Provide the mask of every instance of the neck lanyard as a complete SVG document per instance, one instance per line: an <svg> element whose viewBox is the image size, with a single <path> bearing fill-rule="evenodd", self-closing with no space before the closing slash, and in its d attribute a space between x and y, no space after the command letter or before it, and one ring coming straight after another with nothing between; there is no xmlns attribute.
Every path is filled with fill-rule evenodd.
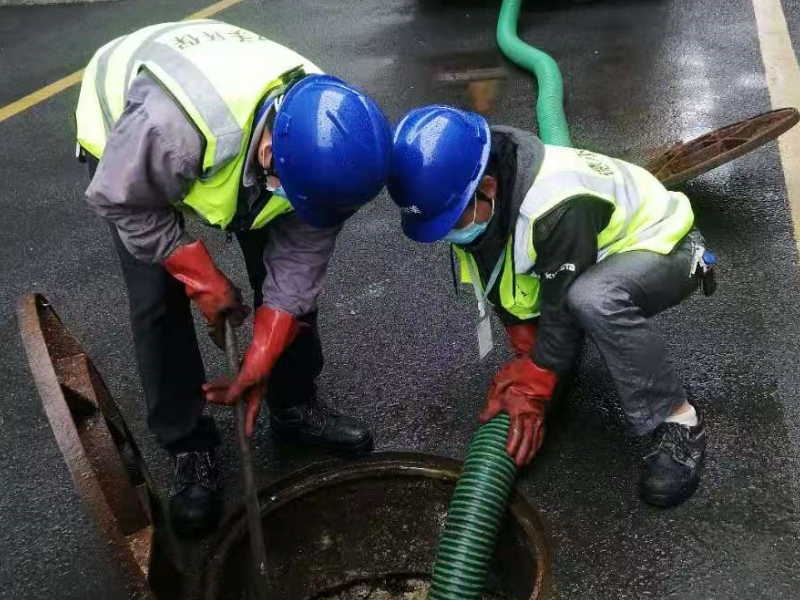
<svg viewBox="0 0 800 600"><path fill-rule="evenodd" d="M503 249L491 273L488 281L485 287L481 290L480 276L473 256L469 253L468 267L473 288L478 306L479 316L484 317L487 312L488 297L493 288L496 283L502 269L505 256L505 249Z"/></svg>
<svg viewBox="0 0 800 600"><path fill-rule="evenodd" d="M483 290L481 289L479 273L474 258L471 254L467 253L468 258L467 262L471 280L478 307L478 323L477 330L479 349L479 355L482 360L493 348L493 340L491 330L490 314L487 309L488 301L488 296L496 283L502 269L506 250L503 249L492 271L488 281Z"/></svg>

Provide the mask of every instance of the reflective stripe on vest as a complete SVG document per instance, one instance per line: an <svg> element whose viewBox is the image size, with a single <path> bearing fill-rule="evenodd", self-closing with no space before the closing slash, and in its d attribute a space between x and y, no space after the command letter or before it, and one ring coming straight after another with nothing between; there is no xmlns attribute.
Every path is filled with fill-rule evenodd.
<svg viewBox="0 0 800 600"><path fill-rule="evenodd" d="M608 202L613 208L608 225L598 235L598 262L616 253L641 249L666 254L691 230L694 219L689 201L685 195L668 191L647 171L635 165L587 151L545 145L545 157L539 172L520 209L513 238L509 237L505 250L505 260L499 286L499 299L504 310L523 321L540 315L539 280L534 271L536 256L533 235L537 221L565 201L578 196L592 196ZM475 260L468 252L453 246L460 265L460 280L465 283L471 282L466 260Z"/></svg>
<svg viewBox="0 0 800 600"><path fill-rule="evenodd" d="M531 272L536 260L534 233L537 221L567 200L580 196L592 196L608 202L613 207L609 223L598 235L598 261L620 252L641 249L668 254L692 227L694 218L688 198L684 195L666 190L656 178L644 169L635 165L588 151L545 145L545 158L539 173L521 206L515 232L515 257L517 271Z"/></svg>
<svg viewBox="0 0 800 600"><path fill-rule="evenodd" d="M112 41L98 50L85 70L77 111L78 143L97 158L101 157L110 131L124 109L127 91L136 75L143 69L172 96L199 130L205 141L201 178L195 181L182 203L210 223L224 228L234 218L254 112L263 98L280 91L288 83L281 77L300 66L307 73L320 73L318 67L300 55L253 32L214 20L202 20L150 26ZM292 210L287 201L276 196L253 218L253 227L262 226L278 215Z"/></svg>

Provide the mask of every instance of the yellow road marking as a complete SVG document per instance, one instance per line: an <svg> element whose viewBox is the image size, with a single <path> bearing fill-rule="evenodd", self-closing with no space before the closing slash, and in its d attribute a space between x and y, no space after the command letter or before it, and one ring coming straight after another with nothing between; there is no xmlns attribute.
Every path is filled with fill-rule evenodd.
<svg viewBox="0 0 800 600"><path fill-rule="evenodd" d="M793 107L800 108L800 69L792 44L784 12L780 0L753 0L761 51L772 108ZM785 180L789 205L792 215L796 243L800 252L800 126L796 126L778 138L779 149Z"/></svg>
<svg viewBox="0 0 800 600"><path fill-rule="evenodd" d="M0 123L42 102L80 82L83 74L83 69L81 69L0 108ZM232 6L240 3L245 0L222 0L187 16L182 20L193 20L207 18L216 14Z"/></svg>
<svg viewBox="0 0 800 600"><path fill-rule="evenodd" d="M191 20L207 18L216 14L217 14L223 10L239 3L244 0L222 0L188 16L183 20Z"/></svg>
<svg viewBox="0 0 800 600"><path fill-rule="evenodd" d="M81 81L83 69L75 72L13 102L1 108L0 109L0 122L5 120L35 105L72 86Z"/></svg>

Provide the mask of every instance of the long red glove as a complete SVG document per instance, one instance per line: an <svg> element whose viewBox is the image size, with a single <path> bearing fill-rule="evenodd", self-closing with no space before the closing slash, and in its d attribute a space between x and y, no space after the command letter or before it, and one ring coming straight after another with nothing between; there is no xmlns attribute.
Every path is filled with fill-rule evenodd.
<svg viewBox="0 0 800 600"><path fill-rule="evenodd" d="M224 379L204 384L203 389L207 401L218 404L234 405L244 393L243 400L247 402L245 424L246 436L251 436L254 430L268 376L280 356L295 339L301 326L293 315L285 311L262 306L255 311L253 338L247 351L236 380L231 384Z"/></svg>
<svg viewBox="0 0 800 600"><path fill-rule="evenodd" d="M178 246L162 263L166 270L184 285L187 296L195 302L208 323L211 337L220 347L224 347L224 323L227 316L235 327L241 325L250 310L242 303L240 292L223 273L218 270L203 243L200 240Z"/></svg>
<svg viewBox="0 0 800 600"><path fill-rule="evenodd" d="M531 322L508 326L506 329L510 346L516 357L523 356L530 356L535 346L537 335L537 327L535 323Z"/></svg>
<svg viewBox="0 0 800 600"><path fill-rule="evenodd" d="M536 341L536 326L532 323L512 326L507 328L510 344L515 355L495 376L488 393L486 406L480 416L481 422L486 422L501 412L506 412L511 418L506 450L519 467L529 463L541 446L544 434L544 423L545 409L551 398L557 381L556 374L535 364L530 356Z"/></svg>

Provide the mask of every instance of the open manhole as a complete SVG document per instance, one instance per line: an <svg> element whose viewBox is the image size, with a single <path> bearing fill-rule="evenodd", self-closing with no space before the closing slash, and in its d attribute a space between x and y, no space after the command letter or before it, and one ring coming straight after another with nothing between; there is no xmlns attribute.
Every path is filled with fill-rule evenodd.
<svg viewBox="0 0 800 600"><path fill-rule="evenodd" d="M348 584L339 589L319 595L313 600L427 600L427 596L430 586L430 581L425 578L410 576L403 577L389 577ZM503 597L488 593L482 595L481 600L501 600Z"/></svg>
<svg viewBox="0 0 800 600"><path fill-rule="evenodd" d="M439 537L462 464L456 460L414 453L385 453L350 462L335 461L306 468L260 491L269 581L269 600L421 600L425 597ZM197 585L182 585L179 560L159 501L130 431L94 364L42 295L28 294L18 304L19 327L30 367L55 438L89 515L106 542L127 585L130 599L178 600ZM539 516L519 493L513 494L489 570L484 600L543 600L550 597L550 555ZM251 561L244 509L240 506L223 524L205 560L203 591L205 600L240 600L250 597Z"/></svg>
<svg viewBox="0 0 800 600"><path fill-rule="evenodd" d="M312 466L260 492L267 557L269 600L423 600L434 561L437 542L444 524L447 509L462 463L441 457L407 453L382 453L359 461ZM486 599L537 600L550 597L550 555L539 517L520 494L514 495L499 537L486 586ZM241 600L249 597L251 559L243 509L232 514L220 530L224 533L215 541L205 573L205 600Z"/></svg>

